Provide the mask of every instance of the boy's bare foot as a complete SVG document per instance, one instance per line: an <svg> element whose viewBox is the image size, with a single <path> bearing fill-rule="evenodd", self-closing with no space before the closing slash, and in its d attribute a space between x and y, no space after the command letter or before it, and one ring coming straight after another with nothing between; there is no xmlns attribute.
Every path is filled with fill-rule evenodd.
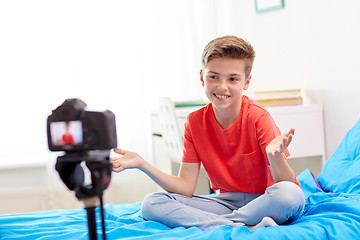
<svg viewBox="0 0 360 240"><path fill-rule="evenodd" d="M272 218L268 217L264 217L261 222L254 226L248 227L250 231L252 231L259 228L263 227L278 226L278 225Z"/></svg>

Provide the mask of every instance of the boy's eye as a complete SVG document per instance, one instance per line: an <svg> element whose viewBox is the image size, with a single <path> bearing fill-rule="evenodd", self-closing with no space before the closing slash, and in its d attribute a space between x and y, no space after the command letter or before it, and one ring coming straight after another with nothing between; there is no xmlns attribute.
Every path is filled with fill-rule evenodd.
<svg viewBox="0 0 360 240"><path fill-rule="evenodd" d="M209 78L212 79L216 79L219 78L215 75L210 75Z"/></svg>
<svg viewBox="0 0 360 240"><path fill-rule="evenodd" d="M231 77L230 80L231 81L235 82L238 81L238 78Z"/></svg>

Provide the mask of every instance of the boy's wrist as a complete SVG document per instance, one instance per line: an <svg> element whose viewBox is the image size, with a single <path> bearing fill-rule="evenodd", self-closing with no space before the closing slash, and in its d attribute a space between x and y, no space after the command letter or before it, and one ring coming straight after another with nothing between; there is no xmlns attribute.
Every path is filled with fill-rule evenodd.
<svg viewBox="0 0 360 240"><path fill-rule="evenodd" d="M270 164L274 165L272 164L277 163L285 160L283 153L267 153L267 156L270 163Z"/></svg>
<svg viewBox="0 0 360 240"><path fill-rule="evenodd" d="M143 171L146 171L148 168L149 163L144 159L141 157L140 158L138 168Z"/></svg>

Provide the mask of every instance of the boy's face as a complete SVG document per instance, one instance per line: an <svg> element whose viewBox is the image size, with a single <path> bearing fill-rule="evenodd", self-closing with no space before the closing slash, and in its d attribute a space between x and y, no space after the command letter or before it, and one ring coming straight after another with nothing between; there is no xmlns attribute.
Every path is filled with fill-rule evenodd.
<svg viewBox="0 0 360 240"><path fill-rule="evenodd" d="M244 59L220 58L216 58L209 61L206 66L205 69L200 71L200 79L202 83L202 86L204 86L206 95L216 108L227 109L231 110L233 108L238 110L241 105L241 101L243 90L247 89L250 83L251 75L246 78L245 73L245 68L246 60Z"/></svg>

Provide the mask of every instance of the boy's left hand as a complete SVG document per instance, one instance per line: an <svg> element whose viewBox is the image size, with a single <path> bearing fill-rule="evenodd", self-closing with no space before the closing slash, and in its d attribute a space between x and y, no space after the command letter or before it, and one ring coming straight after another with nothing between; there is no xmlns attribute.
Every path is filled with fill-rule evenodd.
<svg viewBox="0 0 360 240"><path fill-rule="evenodd" d="M266 148L266 153L267 151L268 156L275 156L284 152L284 151L289 145L295 132L295 129L293 128L288 132L277 137L270 142Z"/></svg>

